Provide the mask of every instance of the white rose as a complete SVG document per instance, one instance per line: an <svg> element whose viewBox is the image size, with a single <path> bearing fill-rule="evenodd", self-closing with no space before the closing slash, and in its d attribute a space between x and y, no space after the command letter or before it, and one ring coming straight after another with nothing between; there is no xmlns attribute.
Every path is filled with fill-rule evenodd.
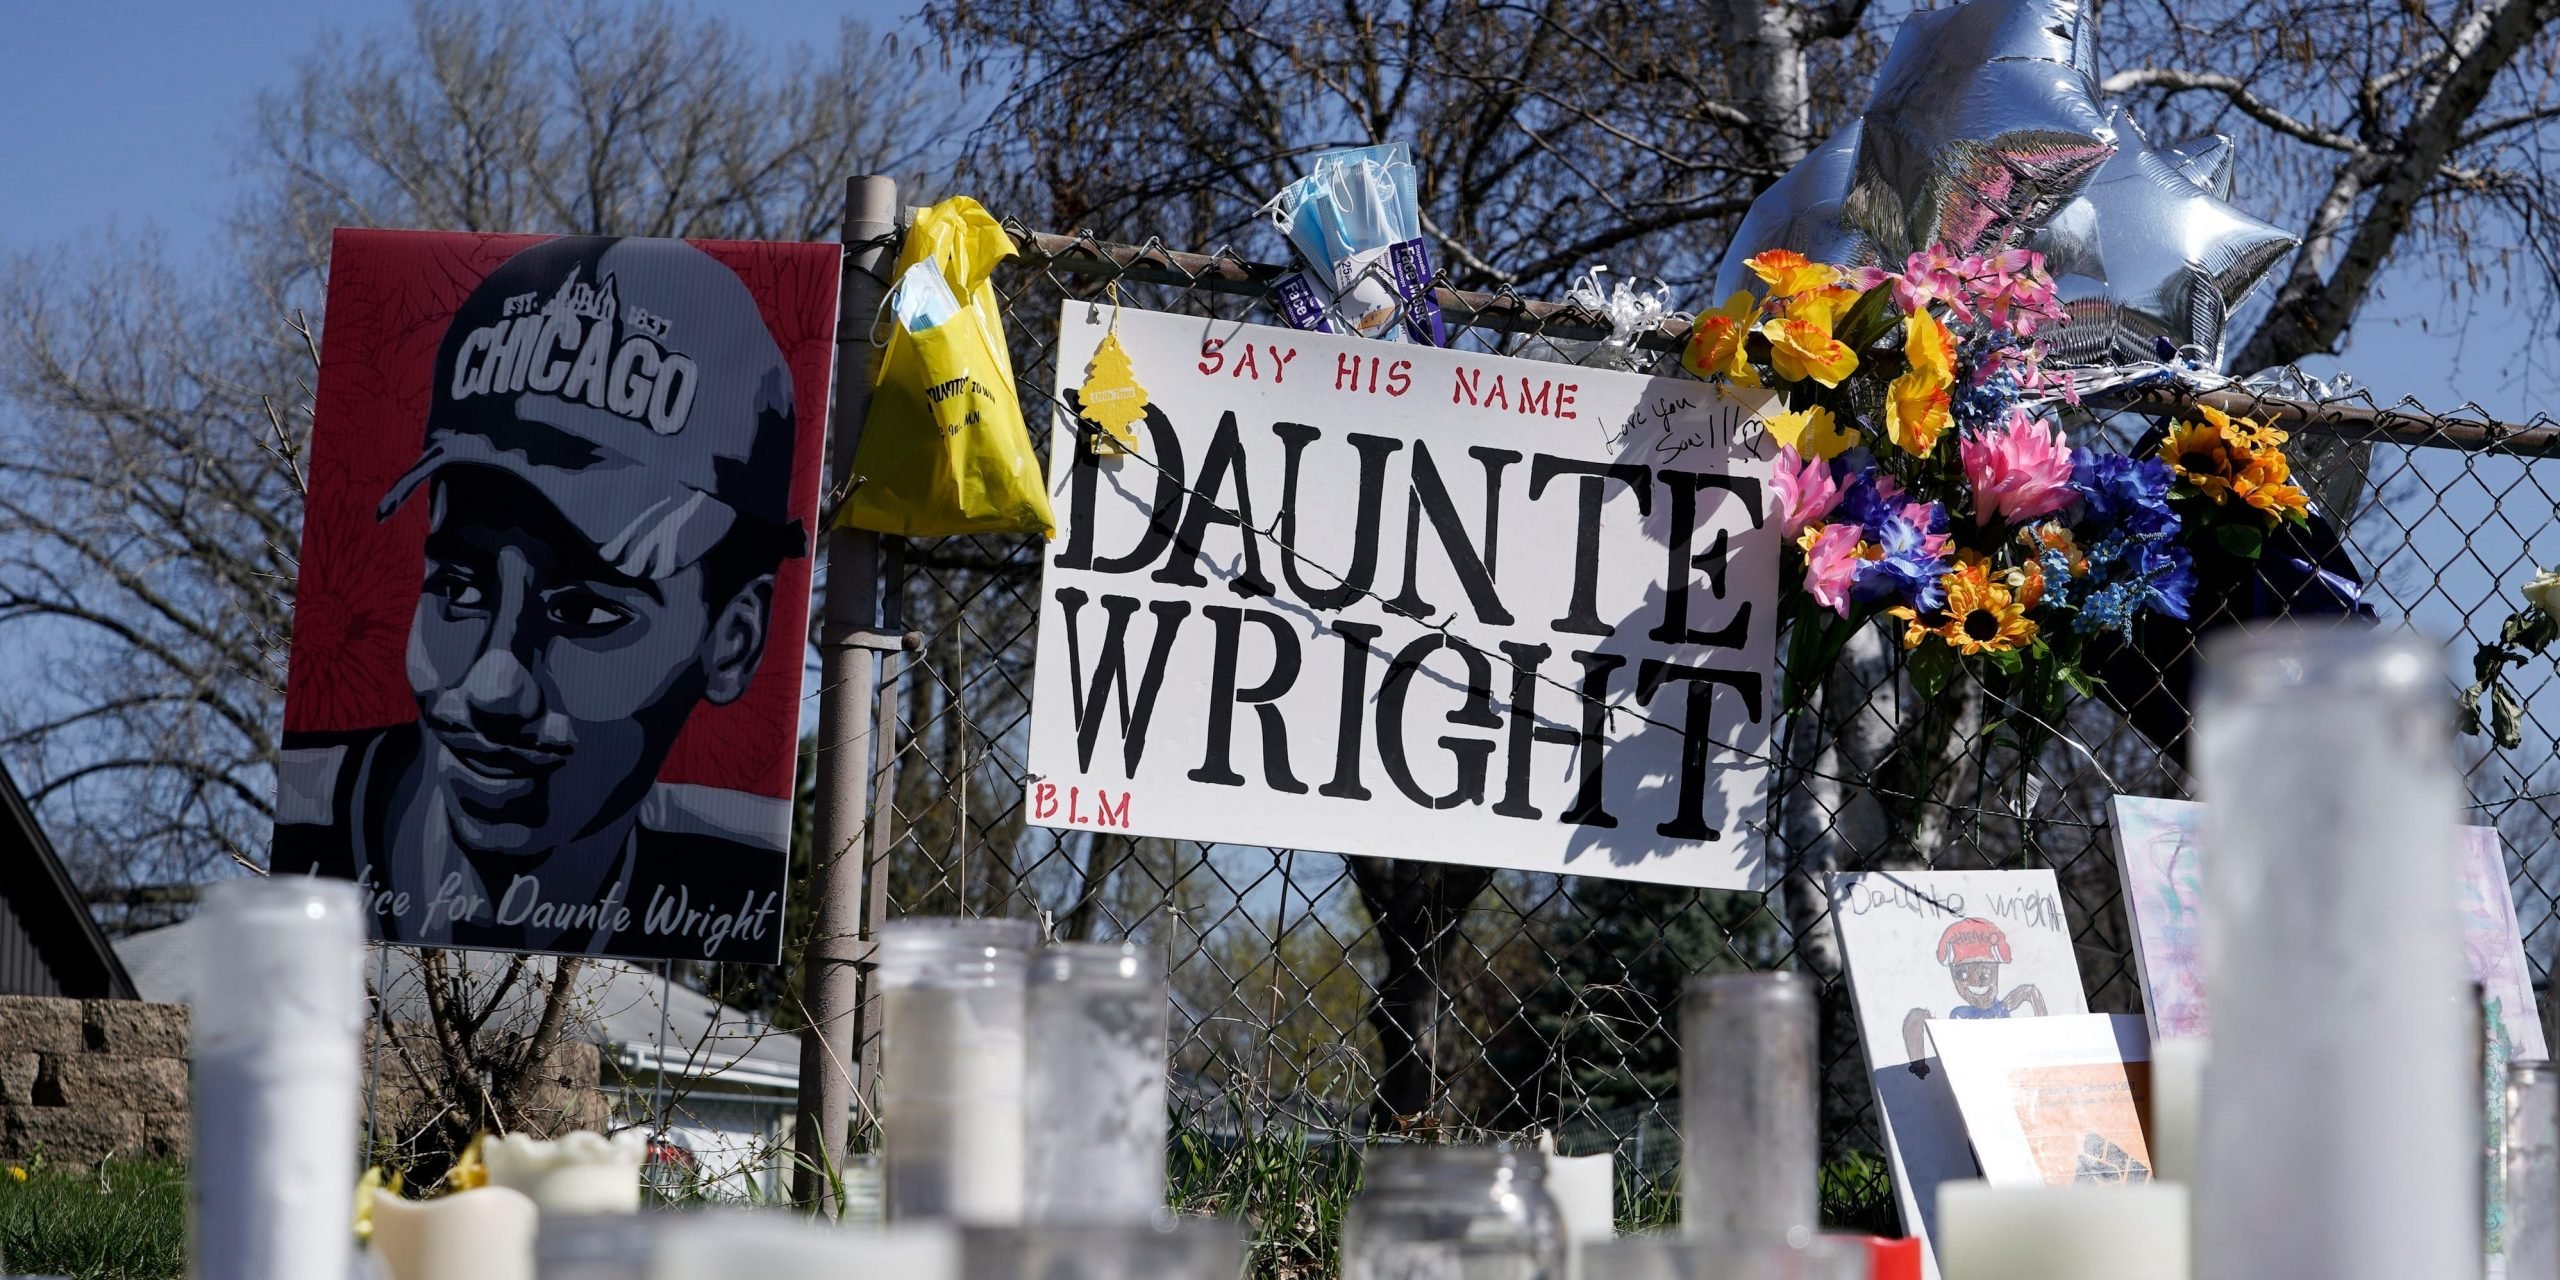
<svg viewBox="0 0 2560 1280"><path fill-rule="evenodd" d="M2556 619L2560 619L2560 569L2542 570L2522 588L2522 594L2529 605Z"/></svg>

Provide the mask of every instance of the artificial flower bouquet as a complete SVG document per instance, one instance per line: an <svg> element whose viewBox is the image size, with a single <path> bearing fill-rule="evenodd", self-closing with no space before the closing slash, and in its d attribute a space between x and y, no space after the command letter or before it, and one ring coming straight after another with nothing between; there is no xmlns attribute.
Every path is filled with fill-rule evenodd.
<svg viewBox="0 0 2560 1280"><path fill-rule="evenodd" d="M2079 403L2067 372L2046 369L2037 329L2065 321L2040 255L2023 250L1962 257L1941 248L1910 255L1901 271L1839 268L1776 249L1749 261L1767 296L1741 290L1695 323L1683 362L1697 376L1779 391L1785 407L1765 417L1777 444L1772 511L1787 540L1782 611L1789 630L1784 675L1786 709L1801 709L1857 628L1881 620L1906 649L1917 691L1933 697L1967 664L2021 717L2030 740L2059 719L2065 694L2099 692L2083 650L2096 637L2128 634L2147 617L2187 620L2199 554L2253 559L2276 523L2306 519L2307 499L2291 479L2283 432L2200 404L2193 420L2171 424L2155 454L2073 445L2053 411Z"/></svg>

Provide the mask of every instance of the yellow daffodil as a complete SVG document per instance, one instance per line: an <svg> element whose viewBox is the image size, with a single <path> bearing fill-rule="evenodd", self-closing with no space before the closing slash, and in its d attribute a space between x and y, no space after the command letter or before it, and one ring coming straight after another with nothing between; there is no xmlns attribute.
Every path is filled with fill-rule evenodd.
<svg viewBox="0 0 2560 1280"><path fill-rule="evenodd" d="M8 1174L13 1181L24 1183L28 1177L28 1171L22 1166L13 1165L8 1167Z"/></svg>
<svg viewBox="0 0 2560 1280"><path fill-rule="evenodd" d="M476 1135L446 1173L443 1183L447 1192L457 1192L485 1187L488 1182L487 1170L482 1160L482 1148L488 1134L484 1131Z"/></svg>
<svg viewBox="0 0 2560 1280"><path fill-rule="evenodd" d="M1905 355L1909 368L1888 385L1885 399L1886 433L1896 445L1914 456L1928 456L1951 421L1952 340L1943 323L1924 311L1910 316L1905 322Z"/></svg>
<svg viewBox="0 0 2560 1280"><path fill-rule="evenodd" d="M1954 375L1953 355L1954 341L1945 324L1927 312L1920 312L1906 318L1904 353L1911 372L1925 374L1941 384L1951 383Z"/></svg>
<svg viewBox="0 0 2560 1280"><path fill-rule="evenodd" d="M1946 622L1935 631L1960 653L1968 656L2019 650L2034 642L2038 629L2008 588L1994 579L1988 564L1977 562L1958 567L1940 579L1947 589Z"/></svg>
<svg viewBox="0 0 2560 1280"><path fill-rule="evenodd" d="M1928 456L1951 421L1951 393L1947 383L1933 381L1915 370L1896 377L1888 387L1885 406L1886 432L1892 442L1914 456Z"/></svg>
<svg viewBox="0 0 2560 1280"><path fill-rule="evenodd" d="M1703 378L1723 377L1738 385L1756 387L1761 385L1760 375L1748 360L1745 348L1756 303L1748 290L1736 290L1721 308L1697 317L1682 362L1692 373Z"/></svg>
<svg viewBox="0 0 2560 1280"><path fill-rule="evenodd" d="M2218 503L2231 496L2233 482L2246 462L2244 457L2236 456L2221 424L2210 421L2177 424L2162 443L2160 457L2167 463L2178 481L2191 485ZM2206 406L2205 412L2213 418L2223 417Z"/></svg>
<svg viewBox="0 0 2560 1280"><path fill-rule="evenodd" d="M1840 269L1829 264L1813 262L1796 251L1773 248L1748 260L1744 265L1769 286L1771 297L1783 297L1836 285L1844 278Z"/></svg>
<svg viewBox="0 0 2560 1280"><path fill-rule="evenodd" d="M1827 324L1808 319L1783 316L1764 322L1759 330L1771 343L1771 365L1780 378L1790 381L1812 380L1832 388L1855 371L1858 361L1855 353L1832 335Z"/></svg>
<svg viewBox="0 0 2560 1280"><path fill-rule="evenodd" d="M1848 312L1863 295L1860 291L1844 286L1831 286L1806 291L1788 297L1775 307L1777 313L1789 319L1799 320L1818 325L1827 333L1835 331L1840 318Z"/></svg>
<svg viewBox="0 0 2560 1280"><path fill-rule="evenodd" d="M1815 405L1799 411L1774 411L1765 415L1763 421L1768 434L1780 444L1795 451L1799 456L1823 460L1832 459L1859 443L1863 436L1856 429L1839 427L1832 412L1826 407Z"/></svg>
<svg viewBox="0 0 2560 1280"><path fill-rule="evenodd" d="M354 1234L358 1240L369 1240L373 1229L372 1214L375 1192L383 1189L395 1195L400 1192L402 1179L396 1171L387 1174L381 1166L374 1166L367 1169L356 1186L355 1201Z"/></svg>

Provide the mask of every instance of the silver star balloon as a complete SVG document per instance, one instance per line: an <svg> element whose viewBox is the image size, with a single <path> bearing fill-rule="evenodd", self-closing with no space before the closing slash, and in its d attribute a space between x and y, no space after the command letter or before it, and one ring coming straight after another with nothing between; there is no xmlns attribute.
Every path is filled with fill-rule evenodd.
<svg viewBox="0 0 2560 1280"><path fill-rule="evenodd" d="M2200 187L2227 201L2232 196L2236 164L2236 147L2229 135L2210 133L2166 144L2162 149L2176 156L2179 169Z"/></svg>
<svg viewBox="0 0 2560 1280"><path fill-rule="evenodd" d="M2045 254L2070 323L2041 332L2058 362L2096 364L2157 359L2160 339L2174 348L2194 348L2212 368L2221 368L2225 325L2231 312L2276 262L2298 242L2294 236L2227 203L2232 152L2227 139L2193 139L2168 149L2152 145L2119 108L2110 120L2123 144L2080 196L2055 214L2029 245Z"/></svg>
<svg viewBox="0 0 2560 1280"><path fill-rule="evenodd" d="M2112 153L2116 141L2096 101L2093 23L2082 0L1974 0L1951 8L1913 13L1896 36L1865 111L1863 135L1843 210L1845 223L1873 238L1889 262L1938 243L1966 253L2018 244L2081 191Z"/></svg>
<svg viewBox="0 0 2560 1280"><path fill-rule="evenodd" d="M1862 131L1860 123L1853 122L1806 157L1756 199L1739 225L1720 263L1712 301L1719 304L1737 289L1758 287L1744 262L1767 249L1790 248L1814 260L1845 265L1867 265L1880 260L1873 240L1841 222L1841 204L1848 190Z"/></svg>

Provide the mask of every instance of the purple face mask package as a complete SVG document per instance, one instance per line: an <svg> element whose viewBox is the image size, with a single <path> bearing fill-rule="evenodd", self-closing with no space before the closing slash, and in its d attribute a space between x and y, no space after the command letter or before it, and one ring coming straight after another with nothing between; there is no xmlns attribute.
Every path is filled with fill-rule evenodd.
<svg viewBox="0 0 2560 1280"><path fill-rule="evenodd" d="M1347 332L1378 339L1438 346L1446 344L1443 318L1431 292L1432 271L1428 248L1421 237L1415 172L1406 143L1391 144L1319 154L1310 173L1283 190L1264 208L1287 238L1301 268L1274 285L1284 318L1292 327L1321 332Z"/></svg>

